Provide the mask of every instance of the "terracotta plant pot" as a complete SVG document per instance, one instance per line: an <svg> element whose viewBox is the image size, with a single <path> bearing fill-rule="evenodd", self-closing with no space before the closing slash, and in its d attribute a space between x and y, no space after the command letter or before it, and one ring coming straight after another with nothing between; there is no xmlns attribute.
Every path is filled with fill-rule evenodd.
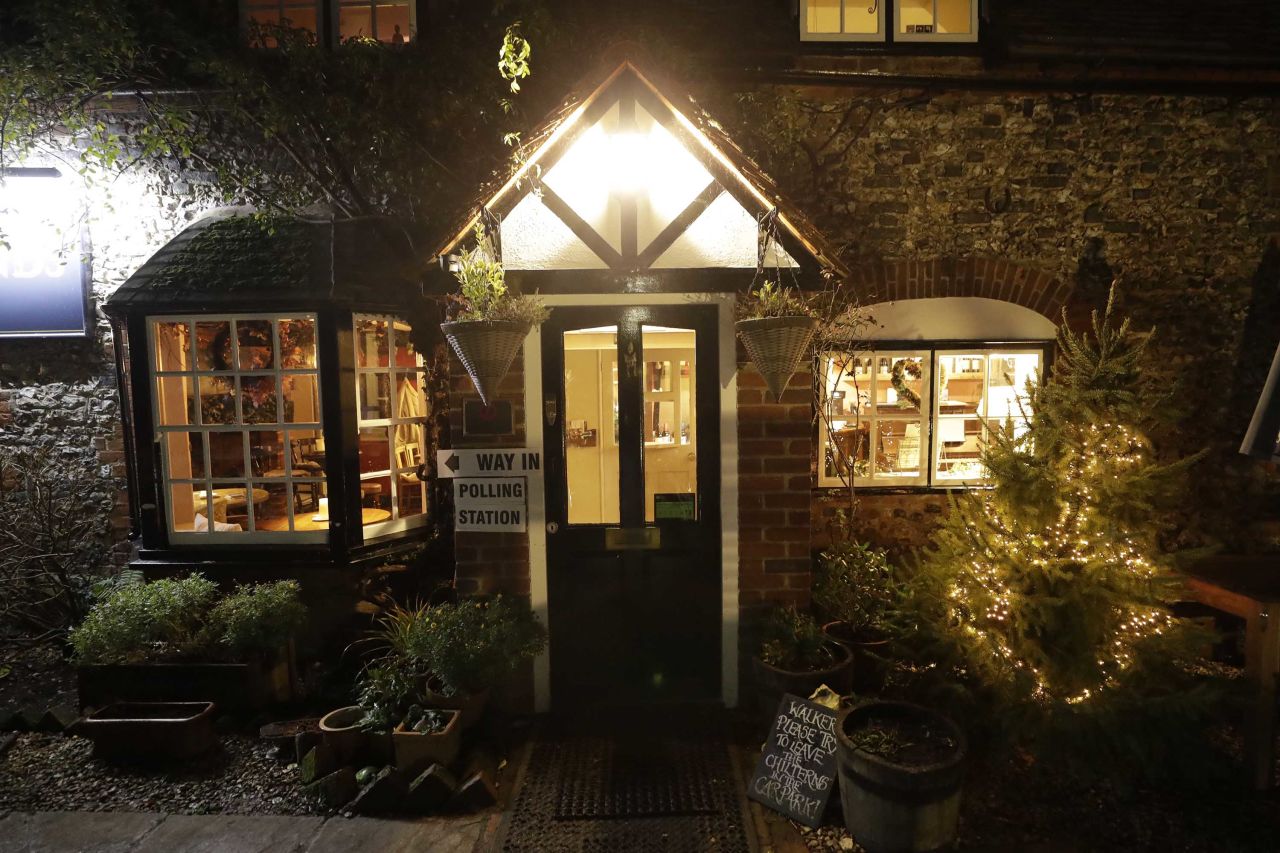
<svg viewBox="0 0 1280 853"><path fill-rule="evenodd" d="M487 706L490 694L489 688L473 693L448 696L441 692L441 685L433 679L426 679L422 691L423 704L427 707L445 710L454 710L458 712L458 725L461 730L467 730L478 722Z"/></svg>
<svg viewBox="0 0 1280 853"><path fill-rule="evenodd" d="M460 714L456 711L448 711L449 721L442 731L431 733L421 733L406 729L402 722L392 733L395 766L411 780L433 763L450 764L457 755L460 747L461 735Z"/></svg>
<svg viewBox="0 0 1280 853"><path fill-rule="evenodd" d="M832 643L828 646L833 650L835 661L833 665L822 670L799 672L781 669L767 664L758 657L753 658L757 707L757 712L770 722L783 695L787 693L802 697L808 697L823 684L843 695L849 692L854 666L854 659L851 651L838 644Z"/></svg>
<svg viewBox="0 0 1280 853"><path fill-rule="evenodd" d="M787 384L806 356L816 332L818 323L815 318L798 315L792 316L744 320L736 322L736 330L750 358L764 378L775 399L779 401Z"/></svg>
<svg viewBox="0 0 1280 853"><path fill-rule="evenodd" d="M854 667L852 681L852 689L855 694L874 694L883 689L887 674L886 654L889 648L890 640L877 632L859 632L843 621L833 621L822 625L823 633L830 639L848 649L854 655Z"/></svg>
<svg viewBox="0 0 1280 853"><path fill-rule="evenodd" d="M76 725L75 733L93 740L93 757L118 763L188 759L210 751L218 742L213 726L214 702L132 702L111 704L91 714Z"/></svg>
<svg viewBox="0 0 1280 853"><path fill-rule="evenodd" d="M962 732L950 719L925 707L903 702L873 702L841 712L836 724L839 784L845 824L858 843L870 853L921 853L949 847L956 839L967 743ZM909 759L892 760L860 748L851 736L873 720L926 727L950 740Z"/></svg>
<svg viewBox="0 0 1280 853"><path fill-rule="evenodd" d="M505 377L531 328L531 324L515 322L492 322L473 320L441 323L440 328L472 380L483 402L487 405L495 399L501 380Z"/></svg>
<svg viewBox="0 0 1280 853"><path fill-rule="evenodd" d="M348 706L331 711L321 718L319 724L322 741L328 745L340 763L350 763L366 752L366 733L357 725L365 713L360 706Z"/></svg>

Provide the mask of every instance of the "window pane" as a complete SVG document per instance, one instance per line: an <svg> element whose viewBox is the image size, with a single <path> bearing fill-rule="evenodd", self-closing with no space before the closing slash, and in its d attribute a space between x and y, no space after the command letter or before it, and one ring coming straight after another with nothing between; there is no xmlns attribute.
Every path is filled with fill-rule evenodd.
<svg viewBox="0 0 1280 853"><path fill-rule="evenodd" d="M920 474L921 456L921 422L881 419L877 425L877 439L875 465L875 476L882 477L917 478Z"/></svg>
<svg viewBox="0 0 1280 853"><path fill-rule="evenodd" d="M273 423L278 421L277 413L278 407L277 403L276 380L274 376L253 376L240 378L242 397L242 407L243 423L250 424Z"/></svg>
<svg viewBox="0 0 1280 853"><path fill-rule="evenodd" d="M197 365L200 370L231 370L231 330L229 321L202 321L196 323L196 335Z"/></svg>
<svg viewBox="0 0 1280 853"><path fill-rule="evenodd" d="M1037 353L992 353L989 357L989 385L987 405L988 421L1002 424L1008 417L1021 422L1027 402L1027 384L1037 381L1040 370L1041 355Z"/></svg>
<svg viewBox="0 0 1280 853"><path fill-rule="evenodd" d="M972 24L972 3L977 0L937 0L936 12L937 16L937 33L967 34L971 32Z"/></svg>
<svg viewBox="0 0 1280 853"><path fill-rule="evenodd" d="M361 473L365 473L390 470L389 427L382 427L362 428L359 432L359 449L360 469Z"/></svg>
<svg viewBox="0 0 1280 853"><path fill-rule="evenodd" d="M218 376L203 376L199 378L201 405L201 423L209 425L228 425L237 423L234 380L228 377Z"/></svg>
<svg viewBox="0 0 1280 853"><path fill-rule="evenodd" d="M208 432L209 457L211 476L215 478L241 478L245 476L244 433L237 431L232 432Z"/></svg>
<svg viewBox="0 0 1280 853"><path fill-rule="evenodd" d="M696 334L694 330L646 325L642 327L642 350L645 362L643 393L643 417L645 510L647 522L657 520L656 506L662 504L665 519L696 519L697 468L696 463L696 408L689 403L697 399L694 385Z"/></svg>
<svg viewBox="0 0 1280 853"><path fill-rule="evenodd" d="M169 486L171 523L172 530L184 532L193 532L196 528L197 521L196 517L197 509L194 494L197 487L187 483L174 483ZM198 511L205 512L202 506ZM205 525L207 530L207 517Z"/></svg>
<svg viewBox="0 0 1280 853"><path fill-rule="evenodd" d="M389 520L391 516L392 497L391 488L391 479L389 475L369 478L362 478L360 485L362 508L362 519L364 524L373 524Z"/></svg>
<svg viewBox="0 0 1280 853"><path fill-rule="evenodd" d="M982 405L985 391L986 371L985 356L981 353L961 353L963 354L939 355L938 360L938 408L939 416L966 414L979 414L983 412Z"/></svg>
<svg viewBox="0 0 1280 853"><path fill-rule="evenodd" d="M265 531L278 532L289 530L289 511L292 500L291 491L286 484L279 482L260 482L253 484L258 490L267 492L266 499L254 507L253 522L253 529Z"/></svg>
<svg viewBox="0 0 1280 853"><path fill-rule="evenodd" d="M940 417L937 424L937 474L938 478L950 480L963 479L981 479L984 475L980 460L981 441L983 434L981 420L976 417Z"/></svg>
<svg viewBox="0 0 1280 853"><path fill-rule="evenodd" d="M180 371L193 369L191 358L189 324L182 322L158 322L153 325L156 349L156 369L162 371Z"/></svg>
<svg viewBox="0 0 1280 853"><path fill-rule="evenodd" d="M573 524L619 523L619 460L617 440L617 404L618 398L616 325L594 329L567 331L564 336L565 410L564 414L566 479L568 496L568 523Z"/></svg>
<svg viewBox="0 0 1280 853"><path fill-rule="evenodd" d="M863 420L857 421L838 421L838 426L834 426L830 434L830 442L826 457L826 476L832 479L850 476L861 478L871 476L870 459L870 422Z"/></svg>
<svg viewBox="0 0 1280 853"><path fill-rule="evenodd" d="M362 2L357 5L343 5L339 12L339 35L342 40L364 37L374 38L371 9L368 2Z"/></svg>
<svg viewBox="0 0 1280 853"><path fill-rule="evenodd" d="M314 374L293 374L283 376L281 381L285 406L283 421L287 423L319 423L321 416L318 397L318 377Z"/></svg>
<svg viewBox="0 0 1280 853"><path fill-rule="evenodd" d="M390 374L380 373L362 373L358 375L359 417L361 421L381 420L389 419L392 415L390 392Z"/></svg>
<svg viewBox="0 0 1280 853"><path fill-rule="evenodd" d="M423 426L417 423L396 425L394 436L395 441L396 469L403 471L415 471L425 461L423 437Z"/></svg>
<svg viewBox="0 0 1280 853"><path fill-rule="evenodd" d="M397 505L397 518L405 518L425 514L425 485L417 479L416 474L399 474Z"/></svg>
<svg viewBox="0 0 1280 853"><path fill-rule="evenodd" d="M235 324L238 344L239 368L246 371L269 370L274 368L274 342L272 324L269 320L240 320Z"/></svg>
<svg viewBox="0 0 1280 853"><path fill-rule="evenodd" d="M281 367L286 369L307 368L314 368L316 363L315 323L313 319L280 319L279 324Z"/></svg>
<svg viewBox="0 0 1280 853"><path fill-rule="evenodd" d="M386 320L377 318L357 318L355 327L357 367L388 367L388 330Z"/></svg>
<svg viewBox="0 0 1280 853"><path fill-rule="evenodd" d="M206 475L206 468L202 432L165 432L165 446L168 462L168 474L171 479L203 479Z"/></svg>
<svg viewBox="0 0 1280 853"><path fill-rule="evenodd" d="M291 453L290 457L292 466L295 471L305 472L308 477L323 477L324 471L325 454L322 434L319 430L311 431L295 431L288 432Z"/></svg>
<svg viewBox="0 0 1280 853"><path fill-rule="evenodd" d="M400 0L400 2L388 3L378 3L377 8L377 37L384 42L394 44L402 44L410 40L411 32L409 10L407 0Z"/></svg>
<svg viewBox="0 0 1280 853"><path fill-rule="evenodd" d="M248 435L251 463L254 476L266 478L284 478L287 472L292 470L292 466L286 466L286 445L284 432L253 430Z"/></svg>
<svg viewBox="0 0 1280 853"><path fill-rule="evenodd" d="M840 9L842 0L807 0L807 30L812 33L839 33L841 29L841 20Z"/></svg>
<svg viewBox="0 0 1280 853"><path fill-rule="evenodd" d="M899 18L899 32L905 34L934 32L934 0L898 0Z"/></svg>
<svg viewBox="0 0 1280 853"><path fill-rule="evenodd" d="M157 391L156 405L159 426L179 426L194 423L194 379L190 376L163 376L156 379Z"/></svg>
<svg viewBox="0 0 1280 853"><path fill-rule="evenodd" d="M407 324L400 322L393 323L395 366L401 368L417 368L420 362L411 339L411 327Z"/></svg>
<svg viewBox="0 0 1280 853"><path fill-rule="evenodd" d="M247 532L250 527L250 513L249 506L251 502L256 506L265 502L269 496L268 492L261 488L249 489L245 483L215 483L211 492L201 489L196 492L197 505L202 510L207 505L211 508L215 524L213 532ZM200 519L196 518L197 530L201 529ZM229 525L224 529L223 524Z"/></svg>
<svg viewBox="0 0 1280 853"><path fill-rule="evenodd" d="M880 31L880 16L883 5L872 0L845 0L843 33L874 34Z"/></svg>
<svg viewBox="0 0 1280 853"><path fill-rule="evenodd" d="M892 356L880 356L876 358L877 374L875 385L876 411L881 415L889 415L910 413L919 414L924 388L925 359L921 356L896 357Z"/></svg>

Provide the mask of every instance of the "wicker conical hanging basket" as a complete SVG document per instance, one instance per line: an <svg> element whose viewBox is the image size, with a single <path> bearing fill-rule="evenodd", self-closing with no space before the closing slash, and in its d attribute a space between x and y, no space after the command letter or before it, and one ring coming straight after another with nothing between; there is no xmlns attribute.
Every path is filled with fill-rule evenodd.
<svg viewBox="0 0 1280 853"><path fill-rule="evenodd" d="M505 377L532 324L511 321L495 322L469 320L441 323L441 330L471 378L483 402L488 405L496 396L500 382Z"/></svg>
<svg viewBox="0 0 1280 853"><path fill-rule="evenodd" d="M775 399L779 401L786 386L804 358L816 333L817 319L800 315L737 321L736 330L749 356L763 376Z"/></svg>

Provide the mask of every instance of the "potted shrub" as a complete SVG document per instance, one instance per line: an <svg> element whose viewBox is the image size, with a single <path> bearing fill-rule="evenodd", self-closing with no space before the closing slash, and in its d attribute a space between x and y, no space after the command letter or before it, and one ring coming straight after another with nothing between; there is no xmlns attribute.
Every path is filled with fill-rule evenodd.
<svg viewBox="0 0 1280 853"><path fill-rule="evenodd" d="M292 636L305 620L307 611L300 601L297 581L246 585L223 597L214 584L198 574L184 578L119 584L108 590L93 606L83 622L70 633L82 706L101 706L113 701L212 700L221 708L254 709L293 698Z"/></svg>
<svg viewBox="0 0 1280 853"><path fill-rule="evenodd" d="M828 639L812 616L790 606L773 610L764 622L760 652L754 659L757 705L760 712L770 719L785 693L807 697L823 684L842 694L849 693L854 663L851 651Z"/></svg>
<svg viewBox="0 0 1280 853"><path fill-rule="evenodd" d="M859 692L875 691L882 687L885 674L885 653L890 642L886 622L899 596L898 585L885 551L856 540L842 523L843 532L819 557L812 591L814 603L827 620L821 629L828 637L848 648L855 656L854 689Z"/></svg>
<svg viewBox="0 0 1280 853"><path fill-rule="evenodd" d="M424 664L429 673L425 680L424 700L427 706L459 710L459 725L465 729L474 724L482 713L491 689L498 681L541 652L546 646L546 632L528 605L515 599L499 595L492 599L471 598L426 608L422 618L416 622L408 639L410 655Z"/></svg>
<svg viewBox="0 0 1280 853"><path fill-rule="evenodd" d="M784 286L767 279L762 285L749 291L739 302L736 330L749 356L764 378L775 399L779 400L789 380L805 357L818 327L817 314L796 289Z"/></svg>
<svg viewBox="0 0 1280 853"><path fill-rule="evenodd" d="M923 706L902 702L872 702L840 712L836 725L839 786L846 826L859 844L871 853L911 853L950 847L956 837L967 743L962 731L948 718Z"/></svg>
<svg viewBox="0 0 1280 853"><path fill-rule="evenodd" d="M533 296L512 294L506 286L504 269L482 225L477 224L475 245L461 256L454 274L460 284L460 293L451 298L450 322L441 323L441 330L471 378L482 400L487 404L491 402L530 329L546 319L548 312L540 300Z"/></svg>

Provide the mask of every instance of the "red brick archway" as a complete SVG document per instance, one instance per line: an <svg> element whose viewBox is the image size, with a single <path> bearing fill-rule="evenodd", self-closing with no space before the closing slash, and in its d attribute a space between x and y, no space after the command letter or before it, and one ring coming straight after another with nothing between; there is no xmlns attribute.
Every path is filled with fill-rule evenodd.
<svg viewBox="0 0 1280 853"><path fill-rule="evenodd" d="M935 297L981 297L1010 302L1038 312L1056 323L1060 320L1062 310L1069 300L1073 286L1071 282L1063 282L1046 272L1007 261L987 258L942 259L877 262L854 268L847 280L857 291L864 303Z"/></svg>

